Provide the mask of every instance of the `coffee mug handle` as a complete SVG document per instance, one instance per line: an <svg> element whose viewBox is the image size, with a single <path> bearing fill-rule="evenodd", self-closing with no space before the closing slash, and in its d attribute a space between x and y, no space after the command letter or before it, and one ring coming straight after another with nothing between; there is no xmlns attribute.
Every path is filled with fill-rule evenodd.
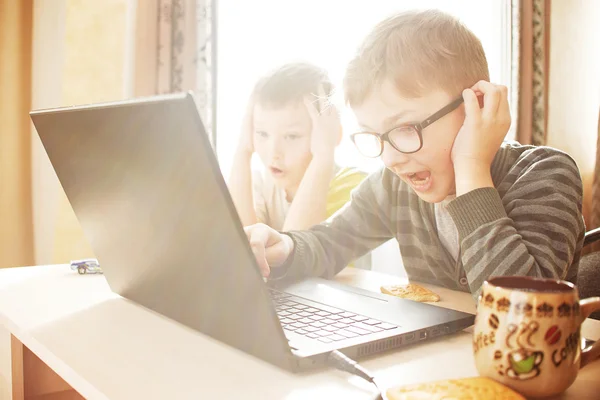
<svg viewBox="0 0 600 400"><path fill-rule="evenodd" d="M600 309L600 297L592 297L590 298L584 299L579 302L582 322L593 312ZM580 367L583 367L590 362L600 357L600 340L593 344L582 351L581 358L581 362Z"/></svg>

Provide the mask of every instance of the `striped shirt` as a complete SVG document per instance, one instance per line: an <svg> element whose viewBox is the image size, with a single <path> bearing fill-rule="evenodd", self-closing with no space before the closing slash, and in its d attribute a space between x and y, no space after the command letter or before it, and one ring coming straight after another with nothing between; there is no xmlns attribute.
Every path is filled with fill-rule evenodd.
<svg viewBox="0 0 600 400"><path fill-rule="evenodd" d="M368 252L393 237L397 238L405 268L410 279L459 290L470 291L476 298L484 281L493 276L515 275L558 278L575 282L585 229L582 213L582 182L577 165L567 154L551 148L527 146L512 142L503 144L497 153L491 167L494 188L480 188L457 197L446 206L458 230L460 247L459 257L455 262L440 240L437 231L434 204L425 202L402 180L385 168L371 175L353 192L351 201L334 218L307 231L297 231L289 233L295 243L295 250L283 266L272 269L272 278L297 278L305 276L321 276L329 278L343 269L349 261Z"/></svg>

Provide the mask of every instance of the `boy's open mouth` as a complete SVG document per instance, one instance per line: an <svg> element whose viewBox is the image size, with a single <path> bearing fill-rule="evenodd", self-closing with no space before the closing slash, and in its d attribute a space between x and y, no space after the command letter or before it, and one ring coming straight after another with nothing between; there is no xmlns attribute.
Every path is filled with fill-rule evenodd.
<svg viewBox="0 0 600 400"><path fill-rule="evenodd" d="M415 190L424 191L428 189L431 185L431 175L430 171L420 171L420 172L405 174L406 177L411 184Z"/></svg>
<svg viewBox="0 0 600 400"><path fill-rule="evenodd" d="M279 176L283 175L283 170L280 169L275 167L269 167L270 172L275 176Z"/></svg>

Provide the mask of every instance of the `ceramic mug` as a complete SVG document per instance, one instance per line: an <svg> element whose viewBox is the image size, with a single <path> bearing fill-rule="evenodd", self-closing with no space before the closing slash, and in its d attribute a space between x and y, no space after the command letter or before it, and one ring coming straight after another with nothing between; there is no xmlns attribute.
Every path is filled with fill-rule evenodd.
<svg viewBox="0 0 600 400"><path fill-rule="evenodd" d="M544 397L562 393L573 383L580 369L600 355L600 341L582 351L581 324L590 313L600 308L600 297L591 298L580 300L577 288L571 283L564 281L526 277L494 277L485 282L479 299L474 329L473 348L477 370L483 376L494 379L514 389L527 397Z"/></svg>

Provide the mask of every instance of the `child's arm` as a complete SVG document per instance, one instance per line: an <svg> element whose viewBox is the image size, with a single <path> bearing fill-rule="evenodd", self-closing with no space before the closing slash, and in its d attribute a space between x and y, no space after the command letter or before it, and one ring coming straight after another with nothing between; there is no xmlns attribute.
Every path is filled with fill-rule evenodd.
<svg viewBox="0 0 600 400"><path fill-rule="evenodd" d="M366 173L353 168L345 168L340 171L327 185L325 198L325 214L322 218L319 223L330 217L347 204L350 200L352 191L365 179ZM330 167L317 166L313 170L317 172L325 170ZM315 182L311 179L304 179L302 185L306 182ZM309 171L311 168L310 166L304 177L310 177ZM316 222L305 229L307 229L317 224ZM316 178L322 178L322 173ZM300 230L300 228L291 228L294 230Z"/></svg>
<svg viewBox="0 0 600 400"><path fill-rule="evenodd" d="M577 262L585 229L581 212L582 202L582 184L578 169L574 161L564 154L547 148L535 148L523 154L516 160L508 156L509 152L504 152L502 157L494 158L510 123L506 88L486 82L479 82L472 89L464 92L466 119L455 140L452 155L455 169L457 198L449 204L448 210L457 226L461 245L461 258L471 292L477 295L484 281L491 276L502 275L522 275L563 279L572 263ZM492 159L496 166L509 163L514 164L502 182L492 182ZM476 93L483 94L483 110L479 106Z"/></svg>
<svg viewBox="0 0 600 400"><path fill-rule="evenodd" d="M333 153L331 157L319 158L313 158L306 171L286 217L283 227L283 231L300 230L307 229L322 222L326 219L327 196L334 169Z"/></svg>
<svg viewBox="0 0 600 400"><path fill-rule="evenodd" d="M242 222L243 226L251 225L259 222L254 207L254 202L251 163L252 155L254 151L253 142L253 127L252 116L254 105L251 99L247 107L242 126L238 147L235 154L231 171L228 187L234 204Z"/></svg>
<svg viewBox="0 0 600 400"><path fill-rule="evenodd" d="M305 231L294 231L287 234L294 240L294 250L292 256L280 267L273 268L270 275L274 278L289 277L295 278L310 276L321 276L330 278L347 266L349 262L365 254L393 237L395 229L392 225L392 201L389 189L392 185L392 173L383 168L378 172L370 175L352 193L352 199L341 211L328 221L315 226Z"/></svg>
<svg viewBox="0 0 600 400"><path fill-rule="evenodd" d="M283 226L284 231L307 229L324 221L327 217L327 195L334 171L334 152L341 136L341 126L338 112L333 105L326 104L324 91L320 87L319 98L319 112L315 107L311 99L305 99L305 104L312 121L311 148L313 158L305 172L303 179L293 200Z"/></svg>
<svg viewBox="0 0 600 400"><path fill-rule="evenodd" d="M249 153L238 150L234 158L231 175L229 181L229 188L233 202L240 217L243 226L247 226L259 222L254 207L254 200L252 183L251 162L252 153Z"/></svg>
<svg viewBox="0 0 600 400"><path fill-rule="evenodd" d="M448 209L457 226L461 245L461 258L471 292L477 296L484 281L492 276L520 275L558 279L565 279L572 264L578 261L585 231L582 215L582 184L578 169L573 160L558 151L544 148L536 148L525 153L509 172L504 181L499 183L498 188L479 188L458 197L449 204Z"/></svg>

